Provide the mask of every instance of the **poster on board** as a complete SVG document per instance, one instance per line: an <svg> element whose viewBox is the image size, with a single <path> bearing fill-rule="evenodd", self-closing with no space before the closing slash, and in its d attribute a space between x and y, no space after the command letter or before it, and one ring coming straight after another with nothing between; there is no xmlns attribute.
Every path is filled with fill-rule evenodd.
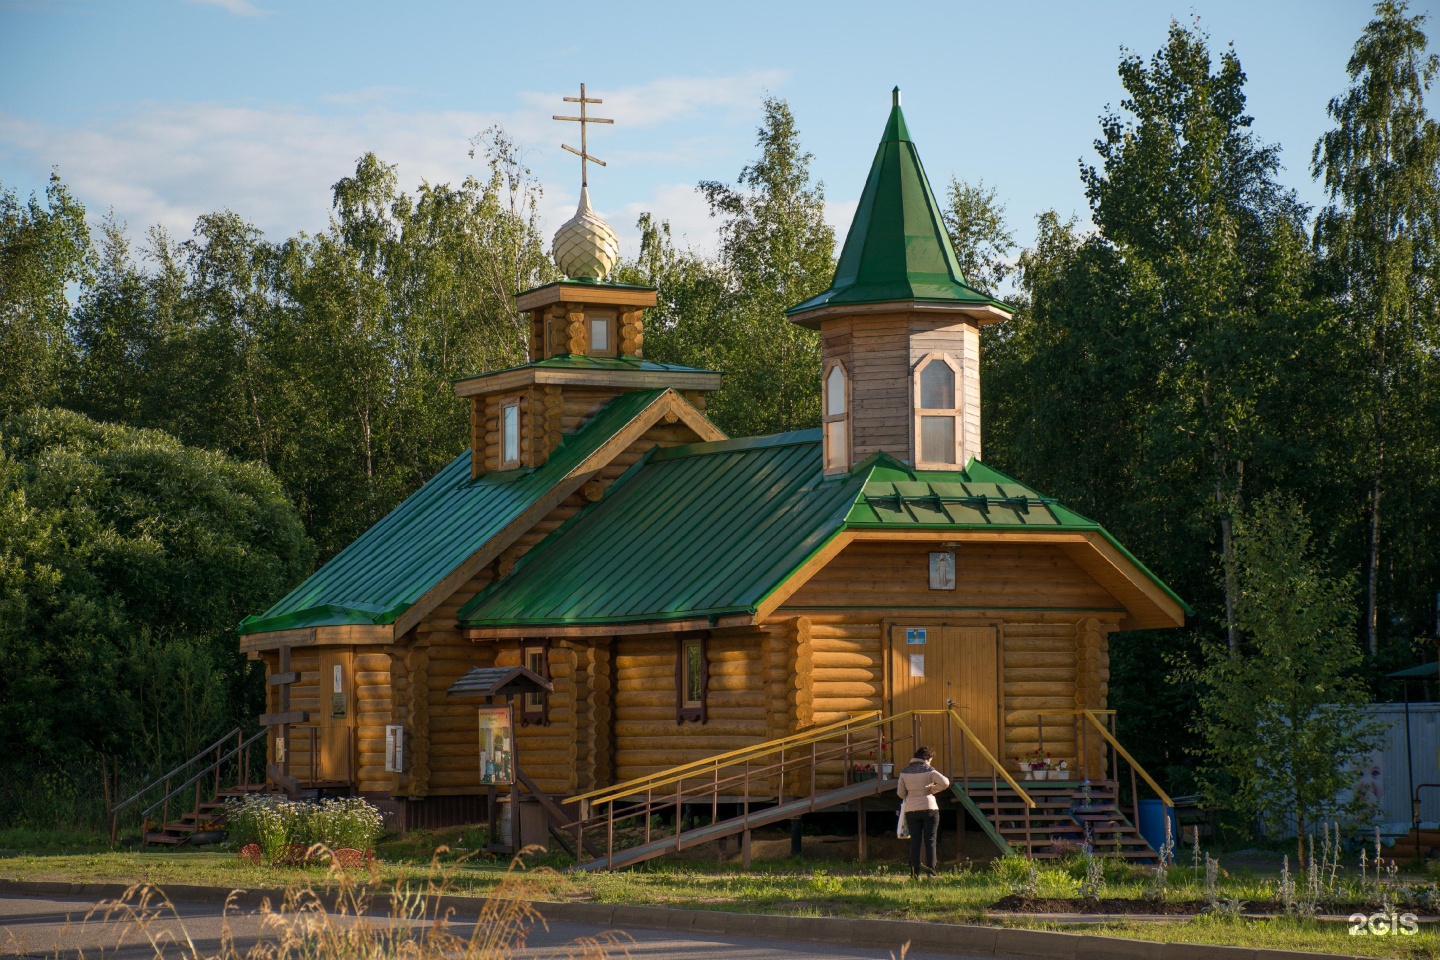
<svg viewBox="0 0 1440 960"><path fill-rule="evenodd" d="M502 784L508 785L514 781L514 740L511 708L507 705L478 706L479 726L479 748L480 782L487 785Z"/></svg>

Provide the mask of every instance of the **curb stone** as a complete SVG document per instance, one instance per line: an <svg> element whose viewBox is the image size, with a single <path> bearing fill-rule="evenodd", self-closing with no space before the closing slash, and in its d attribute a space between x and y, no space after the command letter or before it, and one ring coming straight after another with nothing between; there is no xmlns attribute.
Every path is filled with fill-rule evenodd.
<svg viewBox="0 0 1440 960"><path fill-rule="evenodd" d="M1349 955L1200 944L1166 943L1087 934L920 921L787 916L623 905L538 901L532 904L546 921L582 923L622 930L626 927L813 942L839 943L895 949L908 941L913 951L1044 960L1314 960L1365 960ZM129 884L0 879L0 894L102 899L123 896ZM173 903L233 904L256 908L265 898L275 903L283 899L284 889L247 889L178 884L161 888ZM463 919L477 916L488 901L485 897L445 895L437 905ZM374 902L388 904L390 897L381 895Z"/></svg>

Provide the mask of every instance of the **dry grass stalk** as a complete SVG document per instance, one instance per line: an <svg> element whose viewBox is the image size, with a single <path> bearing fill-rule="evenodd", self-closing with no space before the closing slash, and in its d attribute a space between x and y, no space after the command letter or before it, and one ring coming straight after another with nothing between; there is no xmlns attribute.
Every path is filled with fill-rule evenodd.
<svg viewBox="0 0 1440 960"><path fill-rule="evenodd" d="M155 959L181 957L187 960L504 960L524 949L529 930L545 921L532 902L540 888L534 877L549 871L525 872L518 856L500 885L485 900L474 923L456 923L454 905L445 902L455 891L453 877L457 864L441 864L442 846L420 882L411 882L403 875L381 892L378 866L372 862L366 874L341 868L334 860L323 888L306 883L287 886L277 905L267 897L251 912L239 907L242 890L231 891L223 910L219 953L201 952L176 906L160 888L144 883L132 885L120 898L100 903L88 913L83 924L99 923L117 928L100 957L137 944L147 944ZM629 957L629 937L610 931L597 937L581 937L566 945L567 956L580 960ZM382 915L375 909L388 900L388 911ZM237 936L237 924L250 928Z"/></svg>

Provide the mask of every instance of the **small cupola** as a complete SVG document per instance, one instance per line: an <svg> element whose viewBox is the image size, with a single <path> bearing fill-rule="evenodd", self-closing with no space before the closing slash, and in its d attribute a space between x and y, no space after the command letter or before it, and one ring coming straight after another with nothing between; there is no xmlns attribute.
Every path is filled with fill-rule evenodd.
<svg viewBox="0 0 1440 960"><path fill-rule="evenodd" d="M822 338L822 393L825 472L842 473L870 455L882 451L923 470L961 470L970 459L980 457L979 327L1009 319L1012 310L1004 303L966 284L934 195L902 114L898 87L894 89L892 109L828 290L786 311L792 322L820 331Z"/></svg>
<svg viewBox="0 0 1440 960"><path fill-rule="evenodd" d="M542 466L567 434L574 433L613 398L631 391L673 388L698 410L703 410L706 394L720 388L721 378L716 372L647 361L643 357L643 311L657 304L656 288L611 282L606 279L621 259L617 234L591 206L587 163L605 164L588 153L587 126L591 123L611 124L611 120L590 116L587 107L604 101L587 96L582 83L579 97L565 97L566 102L579 104L579 116L558 116L554 119L580 122L581 148L561 145L581 158L581 192L576 214L555 232L551 254L565 278L517 293L516 309L529 317L528 362L520 366L462 378L455 383L455 395L470 402L472 477Z"/></svg>

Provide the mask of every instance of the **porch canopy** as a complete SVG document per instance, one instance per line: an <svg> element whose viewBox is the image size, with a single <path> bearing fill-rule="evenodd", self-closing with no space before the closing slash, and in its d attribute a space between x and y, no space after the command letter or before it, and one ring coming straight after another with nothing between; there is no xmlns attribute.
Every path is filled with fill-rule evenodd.
<svg viewBox="0 0 1440 960"><path fill-rule="evenodd" d="M554 689L551 682L523 666L507 667L474 667L448 688L446 696L509 697L533 693L552 693Z"/></svg>

